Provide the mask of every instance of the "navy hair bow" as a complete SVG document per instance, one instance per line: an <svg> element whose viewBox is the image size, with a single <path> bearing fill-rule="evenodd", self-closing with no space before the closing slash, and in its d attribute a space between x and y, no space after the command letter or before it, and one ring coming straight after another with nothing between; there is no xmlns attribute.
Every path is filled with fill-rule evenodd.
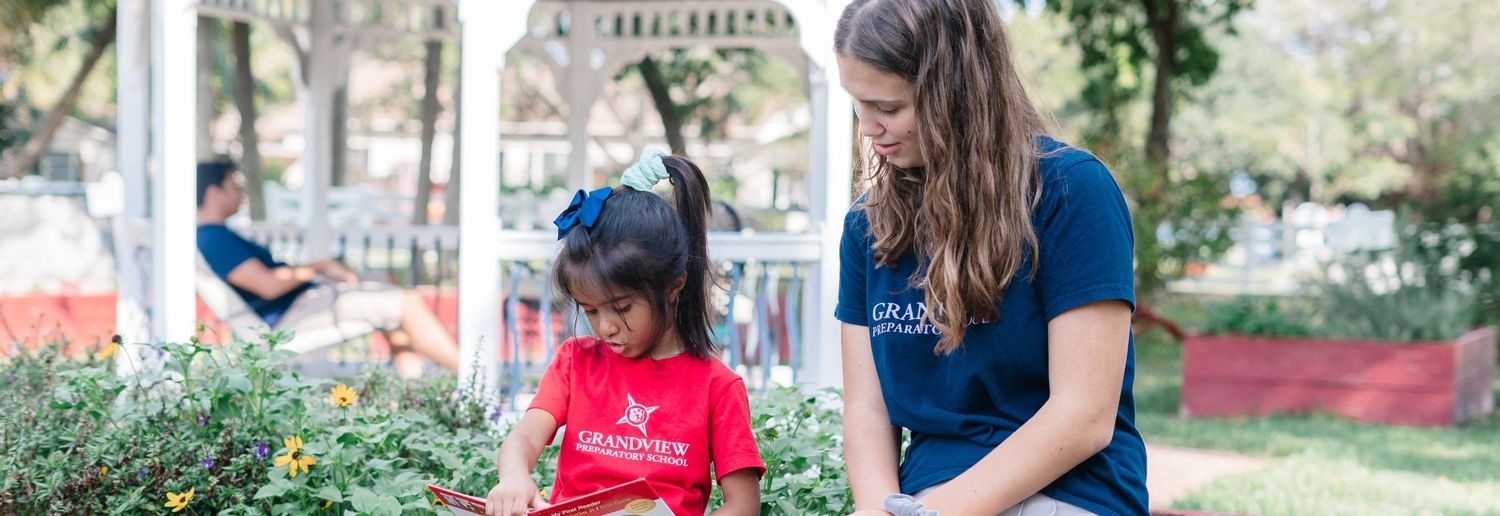
<svg viewBox="0 0 1500 516"><path fill-rule="evenodd" d="M558 240L563 239L569 231L580 224L587 228L592 228L598 219L606 201L612 193L612 188L605 187L589 192L581 189L576 192L574 197L570 204L554 221L558 229Z"/></svg>

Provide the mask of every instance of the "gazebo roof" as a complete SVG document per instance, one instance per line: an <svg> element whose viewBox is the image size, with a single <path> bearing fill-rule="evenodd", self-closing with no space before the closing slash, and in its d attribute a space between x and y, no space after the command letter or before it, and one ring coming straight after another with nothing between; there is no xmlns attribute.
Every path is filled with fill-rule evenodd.
<svg viewBox="0 0 1500 516"><path fill-rule="evenodd" d="M527 34L514 49L539 57L552 56L548 63L566 68L565 51L587 57L584 62L608 76L625 63L638 60L643 53L653 48L708 46L722 48L755 48L790 61L805 75L807 59L800 46L800 28L792 10L775 0L722 0L716 1L658 0L538 0L530 10Z"/></svg>
<svg viewBox="0 0 1500 516"><path fill-rule="evenodd" d="M458 6L454 0L193 0L198 14L250 22L263 22L279 29L309 25L312 16L313 2L333 2L334 30L346 34L365 36L423 36L429 38L455 38L459 35L457 19Z"/></svg>

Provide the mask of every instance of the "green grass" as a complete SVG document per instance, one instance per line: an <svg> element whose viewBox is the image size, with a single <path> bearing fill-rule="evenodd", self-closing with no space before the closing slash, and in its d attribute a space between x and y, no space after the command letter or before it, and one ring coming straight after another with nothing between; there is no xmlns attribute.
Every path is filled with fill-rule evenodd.
<svg viewBox="0 0 1500 516"><path fill-rule="evenodd" d="M1495 413L1456 428L1414 428L1361 423L1324 415L1278 416L1265 418L1183 419L1176 416L1181 387L1179 344L1164 340L1159 329L1138 339L1136 391L1139 430L1149 442L1234 452L1271 459L1267 466L1255 471L1218 480L1175 501L1173 508L1266 515L1500 515L1500 418ZM1181 319L1190 325L1195 316L1190 308Z"/></svg>

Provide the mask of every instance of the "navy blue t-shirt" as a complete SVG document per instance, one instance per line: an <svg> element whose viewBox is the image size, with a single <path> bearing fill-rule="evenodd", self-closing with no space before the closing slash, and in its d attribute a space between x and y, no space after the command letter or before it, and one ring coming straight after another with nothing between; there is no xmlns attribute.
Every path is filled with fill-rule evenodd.
<svg viewBox="0 0 1500 516"><path fill-rule="evenodd" d="M962 347L945 356L933 353L940 335L925 320L924 290L908 287L918 261L909 252L894 269L874 264L869 220L860 200L846 217L841 249L841 283L836 317L845 323L869 327L877 374L892 424L911 430L911 442L899 469L900 489L909 495L963 474L1038 412L1049 396L1047 322L1071 308L1106 300L1123 300L1134 305L1133 236L1129 212L1119 187L1105 166L1089 154L1043 137L1044 157L1040 160L1041 198L1032 218L1039 242L1039 267L1028 254L1017 276L1001 296L998 321L970 323ZM1145 446L1135 426L1133 397L1134 345L1131 339L1112 443L1040 491L1044 494L1101 515L1148 513Z"/></svg>
<svg viewBox="0 0 1500 516"><path fill-rule="evenodd" d="M269 269L287 265L273 259L269 250L245 239L222 225L200 225L197 229L197 246L210 268L222 279L270 326L275 326L295 299L310 286L306 283L274 299L264 299L249 291L229 283L228 276L231 271L248 260L257 259Z"/></svg>

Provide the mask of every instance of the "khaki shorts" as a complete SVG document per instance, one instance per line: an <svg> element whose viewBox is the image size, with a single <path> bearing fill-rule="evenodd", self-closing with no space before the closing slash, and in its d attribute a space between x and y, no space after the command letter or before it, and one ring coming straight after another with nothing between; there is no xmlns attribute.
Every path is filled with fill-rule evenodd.
<svg viewBox="0 0 1500 516"><path fill-rule="evenodd" d="M298 333L331 328L337 328L345 334L345 340L376 331L394 330L400 327L406 294L401 288L378 282L363 282L358 284L341 283L337 284L318 283L297 297L275 326L276 330L287 330ZM301 352L308 351L292 349Z"/></svg>
<svg viewBox="0 0 1500 516"><path fill-rule="evenodd" d="M1018 504L997 514L997 516L1096 516L1095 514L1084 509L1055 499L1042 494L1038 493L1027 498ZM921 490L915 494L914 498L921 499L945 483L940 484Z"/></svg>

